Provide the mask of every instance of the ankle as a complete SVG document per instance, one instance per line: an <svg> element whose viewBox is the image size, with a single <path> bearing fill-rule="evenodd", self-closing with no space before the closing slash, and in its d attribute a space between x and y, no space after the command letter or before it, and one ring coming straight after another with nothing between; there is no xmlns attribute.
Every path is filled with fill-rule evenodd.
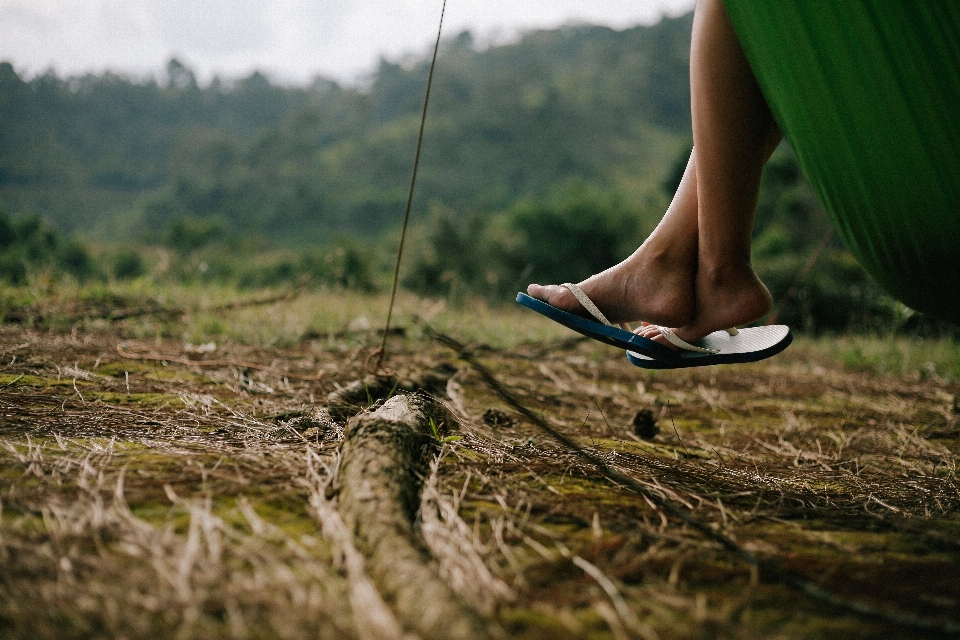
<svg viewBox="0 0 960 640"><path fill-rule="evenodd" d="M710 287L721 288L740 285L749 282L759 282L751 262L747 261L728 262L713 264L698 264L698 280Z"/></svg>
<svg viewBox="0 0 960 640"><path fill-rule="evenodd" d="M643 271L661 274L671 274L682 271L690 273L695 269L696 252L688 250L679 243L644 243L634 254L635 266Z"/></svg>

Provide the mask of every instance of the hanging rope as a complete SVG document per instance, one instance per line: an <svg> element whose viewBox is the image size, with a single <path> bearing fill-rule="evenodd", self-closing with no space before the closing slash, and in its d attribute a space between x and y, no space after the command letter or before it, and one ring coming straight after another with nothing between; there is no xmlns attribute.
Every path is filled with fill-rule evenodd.
<svg viewBox="0 0 960 640"><path fill-rule="evenodd" d="M428 74L418 137L410 184L395 267L390 301L381 344L376 353L377 359L373 370L379 372L386 354L386 344L389 332L399 280L399 276L402 257L411 209L421 151L428 105L432 82L441 36L443 19L445 12L446 0L443 1L435 46Z"/></svg>

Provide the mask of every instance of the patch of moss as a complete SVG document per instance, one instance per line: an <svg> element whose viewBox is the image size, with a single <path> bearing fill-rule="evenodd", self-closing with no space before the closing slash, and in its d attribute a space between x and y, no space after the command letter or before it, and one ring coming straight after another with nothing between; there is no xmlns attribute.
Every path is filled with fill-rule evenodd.
<svg viewBox="0 0 960 640"><path fill-rule="evenodd" d="M98 391L85 394L85 399L89 401L98 401L113 405L129 405L146 408L155 408L170 405L177 407L183 406L179 395L167 393L143 393L135 392L131 393L111 391Z"/></svg>
<svg viewBox="0 0 960 640"><path fill-rule="evenodd" d="M266 500L262 499L252 503L252 505L257 514L266 521L278 527L296 540L303 536L311 536L320 537L320 527L318 521L307 512L306 508L307 502L304 496L298 496L299 499L294 499L278 501L275 495L273 500Z"/></svg>
<svg viewBox="0 0 960 640"><path fill-rule="evenodd" d="M61 387L73 387L75 382L77 386L84 389L92 385L88 382L83 380L65 376L59 378L42 376L0 373L0 387L5 387L9 389L21 387L34 387L38 388Z"/></svg>

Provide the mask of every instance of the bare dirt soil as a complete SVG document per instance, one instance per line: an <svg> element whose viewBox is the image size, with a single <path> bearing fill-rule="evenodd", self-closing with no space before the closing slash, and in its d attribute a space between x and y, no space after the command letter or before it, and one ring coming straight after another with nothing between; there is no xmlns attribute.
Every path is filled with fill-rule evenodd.
<svg viewBox="0 0 960 640"><path fill-rule="evenodd" d="M342 513L337 475L349 417L385 398L418 390L443 403L445 411L429 421L429 438L407 507L418 553L470 614L481 617L491 638L944 638L960 632L960 405L960 384L853 372L797 347L760 364L658 372L640 371L612 348L577 339L528 344L509 351L469 344L463 352L418 331L392 337L384 370L376 377L368 369L379 337L374 331L308 336L298 345L272 349L228 343L194 346L171 340L133 340L110 326L56 333L5 324L0 338L0 636L15 638L389 638L416 632L397 604L422 586L411 582L406 596L385 589L371 552ZM544 431L543 424L570 439L560 443ZM501 386L495 390L478 365Z"/></svg>

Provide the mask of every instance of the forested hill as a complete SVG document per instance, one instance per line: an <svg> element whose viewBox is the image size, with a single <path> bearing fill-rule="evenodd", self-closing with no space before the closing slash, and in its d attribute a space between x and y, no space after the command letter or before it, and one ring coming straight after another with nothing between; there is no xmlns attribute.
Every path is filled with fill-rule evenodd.
<svg viewBox="0 0 960 640"><path fill-rule="evenodd" d="M7 63L0 63L0 200L10 214L37 212L65 231L103 237L148 238L179 219L208 218L235 230L276 238L321 240L343 232L374 232L397 224L405 202L429 59L425 56L399 64L382 61L365 89L319 80L309 87L280 87L258 72L240 81L198 85L191 70L172 60L161 80L136 80L112 74L62 79L51 73L25 80ZM437 67L418 182L417 207L436 200L457 211L487 214L579 182L639 200L658 189L689 137L688 59L690 15L624 31L586 25L531 33L512 44L479 49L468 32L444 41Z"/></svg>

